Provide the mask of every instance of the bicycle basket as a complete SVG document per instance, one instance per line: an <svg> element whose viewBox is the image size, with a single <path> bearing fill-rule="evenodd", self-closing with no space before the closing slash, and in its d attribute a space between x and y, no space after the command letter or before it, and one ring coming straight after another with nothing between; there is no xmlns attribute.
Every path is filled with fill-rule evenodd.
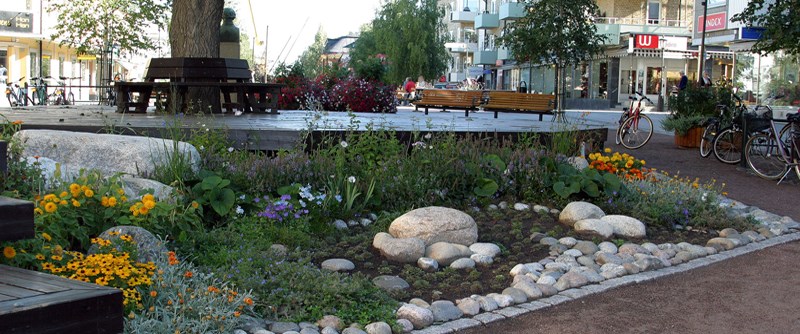
<svg viewBox="0 0 800 334"><path fill-rule="evenodd" d="M743 115L746 121L747 128L749 132L753 132L762 131L768 129L771 125L770 121L772 117L771 113L767 112L760 114L753 112L748 112Z"/></svg>

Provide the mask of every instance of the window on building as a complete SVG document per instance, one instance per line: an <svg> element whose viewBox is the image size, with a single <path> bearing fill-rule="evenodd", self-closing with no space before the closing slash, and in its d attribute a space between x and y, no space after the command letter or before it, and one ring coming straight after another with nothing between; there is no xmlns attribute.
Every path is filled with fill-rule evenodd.
<svg viewBox="0 0 800 334"><path fill-rule="evenodd" d="M65 64L63 55L62 57L59 57L58 68L58 76L67 76L65 75L64 62Z"/></svg>
<svg viewBox="0 0 800 334"><path fill-rule="evenodd" d="M647 16L648 20L648 24L658 24L659 22L661 5L660 1L649 1L648 4L648 11Z"/></svg>

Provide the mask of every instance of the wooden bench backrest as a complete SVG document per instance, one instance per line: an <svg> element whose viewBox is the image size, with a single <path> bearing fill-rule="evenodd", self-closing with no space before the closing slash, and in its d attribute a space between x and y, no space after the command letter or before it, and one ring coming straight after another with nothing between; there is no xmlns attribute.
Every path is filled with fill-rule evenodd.
<svg viewBox="0 0 800 334"><path fill-rule="evenodd" d="M515 106L521 109L550 110L554 108L554 103L555 96L548 94L534 94L520 93L508 91L490 91L488 105L499 106Z"/></svg>
<svg viewBox="0 0 800 334"><path fill-rule="evenodd" d="M251 73L247 61L243 59L221 58L189 58L179 57L177 58L153 58L149 60L145 75L145 81L154 81L158 79L166 79L177 82L192 81L225 82L225 81L234 80L238 82L249 82L251 78Z"/></svg>
<svg viewBox="0 0 800 334"><path fill-rule="evenodd" d="M479 91L453 90L429 89L425 89L422 94L422 101L429 100L437 100L468 101L477 101L474 103L478 103L483 92Z"/></svg>

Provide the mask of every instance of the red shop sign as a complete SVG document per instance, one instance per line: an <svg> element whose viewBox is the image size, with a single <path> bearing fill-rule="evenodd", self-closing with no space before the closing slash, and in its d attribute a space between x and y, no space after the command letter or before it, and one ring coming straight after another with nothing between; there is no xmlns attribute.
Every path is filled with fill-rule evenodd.
<svg viewBox="0 0 800 334"><path fill-rule="evenodd" d="M726 12L722 12L714 14L708 15L705 25L705 31L711 31L722 30L726 28L727 21L726 16ZM703 22L704 16L699 16L696 27L698 32L703 32Z"/></svg>
<svg viewBox="0 0 800 334"><path fill-rule="evenodd" d="M635 35L635 42L634 47L638 49L659 49L659 35Z"/></svg>

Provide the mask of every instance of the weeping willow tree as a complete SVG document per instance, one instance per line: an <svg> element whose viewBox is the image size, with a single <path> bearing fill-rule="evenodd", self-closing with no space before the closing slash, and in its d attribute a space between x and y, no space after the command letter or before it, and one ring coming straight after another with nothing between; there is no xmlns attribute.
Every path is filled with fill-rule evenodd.
<svg viewBox="0 0 800 334"><path fill-rule="evenodd" d="M385 81L400 83L406 77L416 77L421 75L427 78L435 78L445 72L451 59L450 55L444 46L447 34L446 27L443 20L444 16L444 8L438 6L437 0L398 0L385 3L371 24L363 28L360 37L351 53L351 63L366 62L370 58L380 54L385 56L389 63L385 77Z"/></svg>

